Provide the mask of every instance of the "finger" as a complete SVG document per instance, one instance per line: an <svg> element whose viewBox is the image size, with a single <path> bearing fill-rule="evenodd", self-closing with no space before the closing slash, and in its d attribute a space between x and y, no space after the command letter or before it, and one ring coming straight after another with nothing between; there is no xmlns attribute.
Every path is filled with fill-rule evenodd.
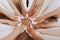
<svg viewBox="0 0 60 40"><path fill-rule="evenodd" d="M41 24L36 24L32 26L36 29L43 29L52 28L59 27L57 26L52 26Z"/></svg>
<svg viewBox="0 0 60 40"><path fill-rule="evenodd" d="M60 8L59 8L55 10L42 16L37 17L35 20L35 21L39 23L40 22L44 19L48 18L55 15L60 15Z"/></svg>
<svg viewBox="0 0 60 40"><path fill-rule="evenodd" d="M32 16L33 13L34 15L33 10L35 9L36 1L38 0L33 0L33 2L31 6L31 7L28 12L29 16Z"/></svg>
<svg viewBox="0 0 60 40"><path fill-rule="evenodd" d="M23 4L22 0L19 0L19 3L21 7L21 11L23 16L26 16L26 10Z"/></svg>
<svg viewBox="0 0 60 40"><path fill-rule="evenodd" d="M18 22L14 22L6 19L0 19L0 23L7 24L12 26L16 26Z"/></svg>
<svg viewBox="0 0 60 40"><path fill-rule="evenodd" d="M44 2L44 0L40 0L39 4L36 5L35 3L36 7L34 11L34 14L30 17L32 18L36 17L40 10Z"/></svg>
<svg viewBox="0 0 60 40"><path fill-rule="evenodd" d="M28 26L27 31L30 35L31 34L34 39L35 40L41 40L41 38L37 36L37 35L34 30L35 29L33 29L29 27Z"/></svg>
<svg viewBox="0 0 60 40"><path fill-rule="evenodd" d="M7 11L0 7L0 12L2 13L12 20L16 20L15 15L14 14Z"/></svg>
<svg viewBox="0 0 60 40"><path fill-rule="evenodd" d="M12 1L13 0L8 0L9 3L12 7L17 17L18 16L23 16L21 14L16 7Z"/></svg>
<svg viewBox="0 0 60 40"><path fill-rule="evenodd" d="M24 28L24 25L19 26L21 27L16 27L13 32L4 38L0 40L13 40L20 34L21 34Z"/></svg>

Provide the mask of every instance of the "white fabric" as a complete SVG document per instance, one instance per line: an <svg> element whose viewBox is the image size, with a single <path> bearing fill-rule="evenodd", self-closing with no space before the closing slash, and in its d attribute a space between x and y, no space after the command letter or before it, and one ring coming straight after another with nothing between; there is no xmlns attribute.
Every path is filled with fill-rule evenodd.
<svg viewBox="0 0 60 40"><path fill-rule="evenodd" d="M55 28L45 29L39 29L35 31L37 35L43 39L44 40L60 40L60 26L59 28Z"/></svg>
<svg viewBox="0 0 60 40"><path fill-rule="evenodd" d="M38 36L39 36L44 40L60 40L60 28L52 28L48 29L40 29L35 31ZM1 39L5 37L11 33L13 31L14 27L2 24L0 24L0 39ZM60 0L54 0L54 1L46 11L44 14L52 11L59 7L60 7ZM10 12L14 12L13 11L11 7L8 3L7 0L0 0L0 7L4 8L6 10ZM39 15L38 13L39 17L41 13L42 16L41 12L42 13L44 10L52 0L45 0L45 1L39 13L40 13ZM32 4L33 1L31 0L30 1L31 4L29 4L29 6L28 10L31 6L30 5ZM60 25L59 23L58 25ZM24 0L24 2L25 2L25 1ZM3 6L4 7L2 7L2 6Z"/></svg>
<svg viewBox="0 0 60 40"><path fill-rule="evenodd" d="M57 22L49 23L46 25L53 26L58 26L59 28L60 24L60 17L58 17ZM59 16L59 15L58 14L58 16Z"/></svg>
<svg viewBox="0 0 60 40"><path fill-rule="evenodd" d="M60 40L60 27L57 28L49 28L49 29L38 29L35 31L38 36L41 37L43 40ZM56 9L60 7L60 0L46 0L44 1L43 5L39 13L38 16L41 16L47 14L47 13L51 12ZM60 26L60 21L59 20L60 20L60 18L58 19L58 22L55 23L47 24L51 26L52 25L52 26ZM49 6L47 10L45 10L45 12L43 13L44 10L47 6ZM51 4L49 5L49 3ZM51 2L51 3L50 2Z"/></svg>
<svg viewBox="0 0 60 40"><path fill-rule="evenodd" d="M60 6L60 0L53 0L52 4L51 4L45 12L44 14L51 12L54 10L58 9Z"/></svg>
<svg viewBox="0 0 60 40"><path fill-rule="evenodd" d="M42 16L50 12L51 12L56 9L60 7L60 0L44 0L43 6L42 7L38 15L38 16ZM45 8L48 7L48 9L46 11ZM43 14L44 9L45 11Z"/></svg>
<svg viewBox="0 0 60 40"><path fill-rule="evenodd" d="M29 7L28 5L27 11L29 11L29 9L30 9L33 2L33 0L29 0Z"/></svg>
<svg viewBox="0 0 60 40"><path fill-rule="evenodd" d="M12 26L7 25L3 24L0 23L0 39L4 38L5 37L11 33L13 31L14 27Z"/></svg>
<svg viewBox="0 0 60 40"><path fill-rule="evenodd" d="M26 0L24 0L22 1L24 6L27 12Z"/></svg>
<svg viewBox="0 0 60 40"><path fill-rule="evenodd" d="M5 25L0 23L0 39L4 38L5 37L11 33L13 31L14 27L13 26ZM8 0L0 0L0 7L9 12L10 12L14 13L13 9L11 7L7 1Z"/></svg>
<svg viewBox="0 0 60 40"><path fill-rule="evenodd" d="M38 16L42 15L44 10L45 10L46 7L50 4L52 0L44 0L44 2L40 11L39 12Z"/></svg>
<svg viewBox="0 0 60 40"><path fill-rule="evenodd" d="M0 0L0 7L4 8L3 9L11 13L15 13L14 12L12 8L9 4L7 0ZM4 7L2 7L2 6L3 6Z"/></svg>
<svg viewBox="0 0 60 40"><path fill-rule="evenodd" d="M27 12L28 10L29 12L29 8L30 9L33 2L33 0L29 0L29 4L27 8L26 1L27 0L22 0L24 6Z"/></svg>
<svg viewBox="0 0 60 40"><path fill-rule="evenodd" d="M60 22L54 22L56 23L52 23L46 24L50 26L52 25L53 26L60 26Z"/></svg>

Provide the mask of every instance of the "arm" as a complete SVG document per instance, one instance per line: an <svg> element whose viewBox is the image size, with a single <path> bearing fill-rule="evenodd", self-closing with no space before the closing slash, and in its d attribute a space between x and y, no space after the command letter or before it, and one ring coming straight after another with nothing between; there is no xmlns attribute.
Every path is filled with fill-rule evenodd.
<svg viewBox="0 0 60 40"><path fill-rule="evenodd" d="M24 28L24 25L23 25L19 27L16 27L12 33L6 37L0 40L14 40L19 34L23 32Z"/></svg>

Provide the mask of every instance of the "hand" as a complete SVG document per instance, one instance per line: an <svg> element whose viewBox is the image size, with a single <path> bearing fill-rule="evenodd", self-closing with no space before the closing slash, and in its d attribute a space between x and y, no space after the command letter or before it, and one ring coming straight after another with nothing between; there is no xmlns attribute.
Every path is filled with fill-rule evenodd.
<svg viewBox="0 0 60 40"><path fill-rule="evenodd" d="M16 27L12 33L6 37L0 40L13 40L20 34L24 31L24 27L26 26L22 25L20 27Z"/></svg>

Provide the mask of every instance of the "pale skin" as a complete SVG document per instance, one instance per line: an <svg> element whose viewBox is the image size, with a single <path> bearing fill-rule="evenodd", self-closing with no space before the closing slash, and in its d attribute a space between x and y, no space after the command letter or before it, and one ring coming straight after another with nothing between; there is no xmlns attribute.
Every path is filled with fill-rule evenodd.
<svg viewBox="0 0 60 40"><path fill-rule="evenodd" d="M45 19L52 16L59 15L60 15L60 8L59 8L55 10L42 16L36 18L35 21L38 22L39 22L43 19Z"/></svg>
<svg viewBox="0 0 60 40"><path fill-rule="evenodd" d="M44 0L41 0L39 4L36 5L36 2L35 4L36 8L35 6L34 13L30 18L32 18L36 17L40 10L44 2ZM33 8L34 8L34 7L33 6ZM31 9L30 8L30 10L31 10ZM33 10L32 11L33 13Z"/></svg>
<svg viewBox="0 0 60 40"><path fill-rule="evenodd" d="M43 29L41 28L45 29L49 28L60 27L60 26L48 26L45 24L36 24L32 26L37 29Z"/></svg>
<svg viewBox="0 0 60 40"><path fill-rule="evenodd" d="M35 17L38 16L39 13L41 8L44 3L44 0L40 0L39 4L36 5L35 3L35 5L36 7L34 11L34 15L30 17L33 18ZM51 1L48 6L44 9L43 14L45 12L53 1Z"/></svg>
<svg viewBox="0 0 60 40"><path fill-rule="evenodd" d="M28 33L30 33L34 39L35 40L43 40L39 37L38 37L33 28L30 28L28 25L27 29Z"/></svg>
<svg viewBox="0 0 60 40"><path fill-rule="evenodd" d="M8 0L9 3L12 7L14 11L16 16L22 16L20 12L18 10L14 4L11 0Z"/></svg>
<svg viewBox="0 0 60 40"><path fill-rule="evenodd" d="M11 19L11 20L4 19L0 19L0 23L4 23L10 25L15 26L15 28L13 32L9 35L2 39L3 40L14 40L21 32L22 34L22 30L23 31L25 27L27 27L27 32L28 30L29 34L31 34L34 39L35 40L42 40L40 37L39 38L35 32L34 28L30 28L30 24L29 26L30 23L29 20L27 19L29 21L24 21L26 20L23 21L28 23L29 24L25 25L25 24L18 27L17 24L21 22L17 21L16 15L17 16L21 16L24 15L22 16L26 16L26 11L22 2L22 0L19 0L22 10L22 15L21 15L21 14L15 6L13 2L10 0L8 0L9 3L12 7L15 13L13 14L6 11L4 9L0 8L0 12L2 13ZM34 0L32 5L29 11L28 12L29 15L31 15L30 12L33 13L33 9L35 8L34 12L35 12L33 16L30 17L33 18L38 15L35 14L38 14L39 10L40 10L42 5L44 1L45 0L40 0L42 1L38 4L36 5L39 5L35 7L37 8L34 7L37 0ZM43 19L45 19L51 16L57 15L60 14L60 8L58 9L57 9L45 15L37 17L34 21L39 22ZM47 26L43 24L38 24L36 25L32 24L33 27L35 27L39 29L42 28L51 28L55 26ZM50 13L51 13L51 14L50 15ZM54 15L54 13L55 13L55 14ZM11 15L11 16L10 17L10 15ZM14 21L11 21L12 20ZM33 26L33 25L34 25L35 26Z"/></svg>
<svg viewBox="0 0 60 40"><path fill-rule="evenodd" d="M21 27L16 27L13 32L9 35L2 39L0 40L13 40L21 33L22 33L25 26L23 25L19 26Z"/></svg>
<svg viewBox="0 0 60 40"><path fill-rule="evenodd" d="M38 0L33 0L33 2L30 9L29 8L28 14L29 12L29 17L31 17L33 13L34 7L35 9L36 1Z"/></svg>
<svg viewBox="0 0 60 40"><path fill-rule="evenodd" d="M7 24L13 26L17 26L15 25L19 23L18 22L14 22L9 20L4 19L0 19L0 23Z"/></svg>
<svg viewBox="0 0 60 40"><path fill-rule="evenodd" d="M0 23L5 24L7 24L15 27L14 31L9 35L6 37L0 40L13 40L21 33L24 28L24 25L20 25L23 27L17 27L18 21L16 20L17 18L15 17L19 15L20 16L22 15L18 12L20 11L16 11L17 10L13 3L9 0L9 3L12 4L13 9L18 13L15 14L14 12L14 14L12 13L7 12L7 11L0 7L0 12L7 16L8 18L12 19L10 20L6 19L0 19ZM12 20L13 20L14 21L10 21Z"/></svg>
<svg viewBox="0 0 60 40"><path fill-rule="evenodd" d="M22 0L19 0L19 4L21 5L21 9L23 9L21 11L23 16L26 16L26 10L23 4Z"/></svg>
<svg viewBox="0 0 60 40"><path fill-rule="evenodd" d="M15 14L11 13L9 15L9 12L8 12L2 8L0 6L0 12L2 13L12 20L13 20L17 19L15 18ZM10 15L11 15L11 16L10 17ZM12 18L11 19L11 17L12 17Z"/></svg>

